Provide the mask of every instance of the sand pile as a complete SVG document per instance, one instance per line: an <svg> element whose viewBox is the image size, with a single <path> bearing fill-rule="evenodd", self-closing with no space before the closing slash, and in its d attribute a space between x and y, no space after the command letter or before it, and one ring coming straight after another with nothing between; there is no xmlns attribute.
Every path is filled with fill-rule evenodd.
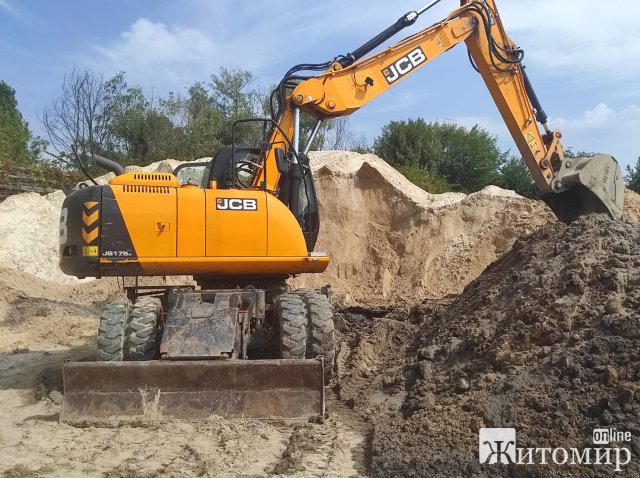
<svg viewBox="0 0 640 478"><path fill-rule="evenodd" d="M615 476L613 466L534 466L512 467L480 466L477 459L478 431L481 427L516 427L518 447L582 448L593 447L591 432L597 426L632 432L632 441L618 444L633 450L633 460L625 469L625 476L640 476L640 348L640 225L613 221L600 215L583 218L571 225L549 224L530 236L516 242L514 248L467 287L451 304L438 310L429 306L422 314L421 332L415 346L413 364L395 374L407 387L409 394L400 411L376 423L372 447L373 476Z"/></svg>
<svg viewBox="0 0 640 478"><path fill-rule="evenodd" d="M624 203L623 210L623 219L632 222L640 222L640 194L628 189L625 189Z"/></svg>
<svg viewBox="0 0 640 478"><path fill-rule="evenodd" d="M328 252L332 259L326 274L303 277L292 282L297 286L317 286L331 284L339 301L346 304L378 304L394 302L414 302L419 299L440 297L459 292L489 264L509 249L516 239L555 219L541 202L525 199L512 192L492 186L470 196L460 193L430 194L412 184L400 173L375 155L333 151L312 153L312 162L320 204L321 230L316 250Z"/></svg>
<svg viewBox="0 0 640 478"><path fill-rule="evenodd" d="M58 244L60 212L65 195L62 191L56 191L44 196L37 193L25 193L8 197L0 205L0 223L2 227L0 231L0 266L6 267L26 272L32 275L58 283L68 283L77 282L77 279L66 276L58 269Z"/></svg>

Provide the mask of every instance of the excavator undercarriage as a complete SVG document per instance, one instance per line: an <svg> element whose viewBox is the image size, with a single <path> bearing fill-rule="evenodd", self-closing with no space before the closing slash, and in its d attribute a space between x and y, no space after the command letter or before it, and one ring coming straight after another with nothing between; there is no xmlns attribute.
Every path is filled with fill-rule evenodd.
<svg viewBox="0 0 640 478"><path fill-rule="evenodd" d="M98 336L98 357L102 361L66 363L63 368L64 400L61 421L73 424L113 425L126 422L151 421L179 418L201 419L216 416L313 420L322 421L324 416L324 380L331 376L335 351L333 320L328 290L324 288L324 293L308 290L290 292L279 284L271 289L246 288L241 289L196 290L192 287L173 287L138 296L136 287L129 288L129 297L116 297L106 304L101 317Z"/></svg>

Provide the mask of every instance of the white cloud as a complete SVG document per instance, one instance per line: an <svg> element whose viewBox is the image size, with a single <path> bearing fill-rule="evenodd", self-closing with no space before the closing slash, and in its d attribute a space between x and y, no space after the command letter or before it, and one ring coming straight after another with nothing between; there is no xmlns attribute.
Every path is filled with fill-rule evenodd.
<svg viewBox="0 0 640 478"><path fill-rule="evenodd" d="M93 54L76 57L80 64L108 73L124 70L130 82L153 86L184 84L206 79L220 67L232 65L251 71L267 84L280 80L280 75L295 63L321 62L354 49L394 22L405 12L417 6L410 0L400 0L397 5L390 6L385 0L372 0L374 4L363 10L360 5L334 0L306 5L302 9L296 0L274 0L270 2L227 1L223 2L212 2L200 0L186 0L170 21L171 12L154 12L164 17L165 23L139 18L115 40L94 42L93 49L99 53L98 58ZM341 15L327 18L328 13L340 10ZM425 27L429 22L421 22L422 26L412 27L414 31ZM175 21L190 28L176 26Z"/></svg>
<svg viewBox="0 0 640 478"><path fill-rule="evenodd" d="M585 75L587 80L591 77L617 79L626 79L637 76L640 72L640 64L637 60L640 47L640 36L634 33L638 31L637 21L638 4L636 0L617 0L613 2L604 2L600 0L582 0L578 2L538 0L529 0L525 3L517 1L499 3L501 15L506 30L513 40L525 49L527 55L524 60L536 65L537 70L553 75Z"/></svg>
<svg viewBox="0 0 640 478"><path fill-rule="evenodd" d="M607 153L614 155L623 166L634 163L640 154L640 107L634 104L617 110L604 103L600 103L593 108L584 112L580 117L571 119L563 118L552 118L550 122L563 132L563 142L566 147L572 147L576 150L580 150Z"/></svg>
<svg viewBox="0 0 640 478"><path fill-rule="evenodd" d="M190 84L194 81L194 76L209 70L210 65L207 60L213 58L217 49L212 40L204 33L193 28L169 27L162 23L140 18L133 23L129 30L122 33L117 40L106 46L94 45L93 49L99 53L99 58L91 58L88 62L98 65L100 70L108 69L112 71L125 70L128 78L135 82L159 86L186 82Z"/></svg>

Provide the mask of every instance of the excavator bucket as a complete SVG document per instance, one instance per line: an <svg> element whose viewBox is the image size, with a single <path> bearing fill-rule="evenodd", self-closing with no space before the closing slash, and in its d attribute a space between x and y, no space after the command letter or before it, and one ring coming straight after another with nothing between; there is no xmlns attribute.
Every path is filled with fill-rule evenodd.
<svg viewBox="0 0 640 478"><path fill-rule="evenodd" d="M129 422L141 423L177 419L205 419L217 416L232 418L323 420L324 414L323 358L305 360L233 360L118 362L80 362L68 363L63 366L64 399L60 420L65 423L82 426L113 426Z"/></svg>
<svg viewBox="0 0 640 478"><path fill-rule="evenodd" d="M562 222L569 223L584 215L594 213L605 213L614 219L621 219L624 197L624 185L622 171L616 160L611 156L602 154L591 157L573 158L566 158L560 170L554 179L553 187L560 192L553 192L542 197L542 198Z"/></svg>

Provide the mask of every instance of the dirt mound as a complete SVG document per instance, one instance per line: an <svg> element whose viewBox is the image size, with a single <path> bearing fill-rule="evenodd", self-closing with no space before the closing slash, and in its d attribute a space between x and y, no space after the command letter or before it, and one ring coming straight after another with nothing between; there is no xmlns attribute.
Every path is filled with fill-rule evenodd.
<svg viewBox="0 0 640 478"><path fill-rule="evenodd" d="M62 191L57 191L44 196L37 193L25 193L8 197L0 205L0 222L3 226L0 230L0 266L23 271L38 277L59 283L74 283L78 280L65 275L58 268L58 246L60 211L65 196Z"/></svg>
<svg viewBox="0 0 640 478"><path fill-rule="evenodd" d="M624 203L623 210L623 219L633 222L640 222L640 194L637 193L629 189L625 189Z"/></svg>
<svg viewBox="0 0 640 478"><path fill-rule="evenodd" d="M323 275L305 276L293 281L294 286L315 287L330 283L339 301L345 304L377 304L399 302L415 303L419 299L440 297L459 292L489 264L509 249L516 239L555 219L543 203L522 198L513 192L490 186L479 192L468 196L461 193L430 194L409 182L404 176L378 157L347 152L316 152L311 155L320 205L321 229L316 250L328 252L332 260L328 269Z"/></svg>
<svg viewBox="0 0 640 478"><path fill-rule="evenodd" d="M482 427L516 427L518 448L592 448L591 433L597 427L611 427L632 433L633 441L619 444L633 450L633 460L625 469L628 477L640 475L640 388L637 383L640 378L640 225L613 221L602 215L584 217L571 225L551 224L515 243L513 250L496 262L466 288L463 294L441 310L426 309L412 365L397 375L408 383L409 395L402 408L405 419L397 415L378 420L372 442L372 467L374 476L614 476L613 466L481 466L477 460L478 430Z"/></svg>

